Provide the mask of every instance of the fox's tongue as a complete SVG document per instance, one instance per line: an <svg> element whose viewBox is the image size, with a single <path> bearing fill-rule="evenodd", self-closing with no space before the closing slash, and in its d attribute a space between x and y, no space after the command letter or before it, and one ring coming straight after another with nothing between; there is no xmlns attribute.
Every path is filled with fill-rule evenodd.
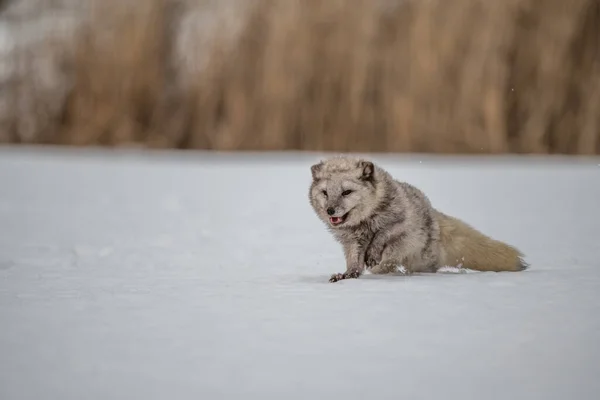
<svg viewBox="0 0 600 400"><path fill-rule="evenodd" d="M331 223L332 223L336 224L341 222L342 218L340 217L330 217L330 219Z"/></svg>

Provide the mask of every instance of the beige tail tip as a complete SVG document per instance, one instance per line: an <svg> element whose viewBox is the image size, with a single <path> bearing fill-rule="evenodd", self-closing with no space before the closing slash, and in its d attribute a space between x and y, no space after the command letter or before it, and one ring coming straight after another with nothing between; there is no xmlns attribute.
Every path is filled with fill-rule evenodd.
<svg viewBox="0 0 600 400"><path fill-rule="evenodd" d="M522 257L519 257L518 260L518 270L521 271L527 270L530 266L530 264L525 261Z"/></svg>

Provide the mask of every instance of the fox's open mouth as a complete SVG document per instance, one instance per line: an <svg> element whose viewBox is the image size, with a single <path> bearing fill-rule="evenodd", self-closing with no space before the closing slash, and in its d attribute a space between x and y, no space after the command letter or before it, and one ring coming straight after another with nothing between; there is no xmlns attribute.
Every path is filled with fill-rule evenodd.
<svg viewBox="0 0 600 400"><path fill-rule="evenodd" d="M344 223L348 215L348 213L345 214L339 217L330 217L329 220L332 225L336 226L341 224Z"/></svg>

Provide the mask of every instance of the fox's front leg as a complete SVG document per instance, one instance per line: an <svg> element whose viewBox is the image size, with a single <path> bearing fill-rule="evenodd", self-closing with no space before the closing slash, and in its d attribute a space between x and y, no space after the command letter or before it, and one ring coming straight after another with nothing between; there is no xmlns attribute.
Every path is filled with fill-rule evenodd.
<svg viewBox="0 0 600 400"><path fill-rule="evenodd" d="M370 269L370 270L379 265L382 261L384 252L386 245L405 234L404 226L401 224L394 224L381 229L376 232L366 250L365 259L366 267Z"/></svg>
<svg viewBox="0 0 600 400"><path fill-rule="evenodd" d="M333 274L329 281L334 282L345 279L355 279L360 277L365 267L364 261L365 255L365 249L357 243L349 243L343 245L346 262L346 271L342 273Z"/></svg>
<svg viewBox="0 0 600 400"><path fill-rule="evenodd" d="M388 236L380 231L381 232L376 233L371 242L367 248L365 254L365 263L366 267L370 269L376 266L381 262L383 253Z"/></svg>
<svg viewBox="0 0 600 400"><path fill-rule="evenodd" d="M365 262L371 273L376 274L385 274L393 272L399 267L406 254L408 247L405 240L407 235L402 224L398 224L387 229L377 232L368 248L366 252L366 258Z"/></svg>

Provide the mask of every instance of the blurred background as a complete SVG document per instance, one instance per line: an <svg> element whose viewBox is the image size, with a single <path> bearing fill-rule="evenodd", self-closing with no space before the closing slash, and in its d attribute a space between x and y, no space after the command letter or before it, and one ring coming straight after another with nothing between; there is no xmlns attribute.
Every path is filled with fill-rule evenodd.
<svg viewBox="0 0 600 400"><path fill-rule="evenodd" d="M0 142L4 143L226 150L289 150L379 152L600 154L600 2L596 0L129 0L0 0Z"/></svg>

